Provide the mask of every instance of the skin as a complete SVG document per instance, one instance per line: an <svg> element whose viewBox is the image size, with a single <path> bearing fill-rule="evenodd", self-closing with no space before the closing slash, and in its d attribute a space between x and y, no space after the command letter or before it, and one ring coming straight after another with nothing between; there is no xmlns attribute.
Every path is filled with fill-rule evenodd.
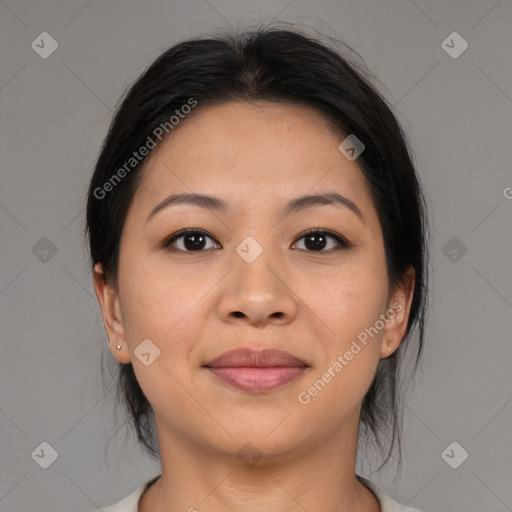
<svg viewBox="0 0 512 512"><path fill-rule="evenodd" d="M112 352L122 344L118 359L123 363L131 362L142 389L154 409L162 463L162 477L140 498L139 511L148 512L197 510L201 512L236 511L292 512L300 509L333 512L379 512L379 501L355 476L357 437L361 404L381 358L390 356L398 347L406 330L415 278L411 270L402 286L392 291L388 283L381 226L357 160L351 162L337 149L343 138L315 109L282 104L230 102L221 106L197 107L148 158L141 184L135 194L122 233L117 289L105 281L101 262L94 267L94 282ZM208 360L236 347L278 348L306 361L311 366L297 379L271 392L250 394L225 384L201 366ZM306 406L298 401L298 393L306 391L348 349L359 333L371 326L397 301L403 307ZM280 212L286 202L301 195L336 191L357 204L364 217L364 222L347 207L336 205L315 206L283 217ZM216 195L230 203L226 212L184 204L164 209L145 222L152 208L172 193L193 193ZM198 228L211 235L203 249L187 251L183 237L174 243L175 253L158 245L172 234L183 228ZM321 250L309 249L302 235L311 227L339 233L354 245L336 251L337 241L329 238ZM254 262L248 264L235 250L248 235L254 238L264 250ZM133 352L147 338L159 348L160 356L146 367ZM241 462L236 453L250 441L263 456L250 468Z"/></svg>

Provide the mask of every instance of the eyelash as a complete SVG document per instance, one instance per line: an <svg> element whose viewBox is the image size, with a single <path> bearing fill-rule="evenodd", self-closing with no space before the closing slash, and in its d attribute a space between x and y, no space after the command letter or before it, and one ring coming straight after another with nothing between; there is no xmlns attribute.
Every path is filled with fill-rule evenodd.
<svg viewBox="0 0 512 512"><path fill-rule="evenodd" d="M178 231L166 238L160 246L170 252L198 253L205 252L209 249L195 251L173 248L172 245L175 241L189 234L200 234L204 235L218 243L212 236L203 230L197 229L189 228ZM337 247L326 250L312 251L313 250L299 249L306 252L313 253L331 253L334 251L350 248L353 244L340 235L328 230L313 228L302 234L297 240L300 240L312 234L322 234L334 239L339 245Z"/></svg>

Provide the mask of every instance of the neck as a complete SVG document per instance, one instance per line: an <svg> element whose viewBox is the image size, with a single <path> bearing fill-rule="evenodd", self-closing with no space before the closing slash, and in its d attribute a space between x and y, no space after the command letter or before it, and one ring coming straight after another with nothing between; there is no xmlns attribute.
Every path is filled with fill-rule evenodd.
<svg viewBox="0 0 512 512"><path fill-rule="evenodd" d="M347 442L347 429L357 440L357 423L350 428L340 429L327 442L292 448L288 451L266 450L275 455L266 455L253 465L241 462L235 453L218 453L187 438L177 438L157 420L157 424L162 463L162 476L141 496L138 512L172 512L176 511L203 512L234 512L238 511L253 512L264 510L268 512L295 512L299 510L321 510L327 512L380 512L380 506L374 494L358 480L355 473L357 442Z"/></svg>

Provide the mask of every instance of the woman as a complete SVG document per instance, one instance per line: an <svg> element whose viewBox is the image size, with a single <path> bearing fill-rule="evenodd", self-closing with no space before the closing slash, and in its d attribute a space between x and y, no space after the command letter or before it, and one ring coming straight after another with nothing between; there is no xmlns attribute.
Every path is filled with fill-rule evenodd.
<svg viewBox="0 0 512 512"><path fill-rule="evenodd" d="M387 104L349 57L317 40L291 30L263 29L254 32L185 41L165 51L131 87L116 113L100 155L88 190L87 223L95 288L112 352L120 362L119 389L140 442L161 461L163 471L107 512L250 511L408 512L370 481L355 473L358 445L377 445L388 461L400 445L402 364L410 351L415 357L413 372L422 350L427 299L428 226L423 196L403 132ZM151 428L153 417L159 446L155 447Z"/></svg>

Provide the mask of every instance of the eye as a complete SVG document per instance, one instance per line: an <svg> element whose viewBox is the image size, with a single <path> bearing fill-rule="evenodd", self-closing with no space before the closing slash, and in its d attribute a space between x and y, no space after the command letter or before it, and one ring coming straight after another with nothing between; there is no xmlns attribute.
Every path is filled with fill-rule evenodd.
<svg viewBox="0 0 512 512"><path fill-rule="evenodd" d="M341 236L329 231L323 230L313 229L302 235L299 239L300 240L304 239L304 244L308 252L331 252L331 250L337 250L349 248L351 245L348 241ZM324 250L328 243L329 239L334 240L334 246L328 247L328 250Z"/></svg>
<svg viewBox="0 0 512 512"><path fill-rule="evenodd" d="M169 251L196 252L203 252L208 249L217 248L222 247L214 238L202 230L188 228L181 230L171 235L162 243L162 247ZM299 240L304 239L305 249L299 248L310 252L330 252L333 250L347 249L352 245L345 238L335 233L326 230L312 229L301 236ZM208 248L208 240L214 242ZM326 248L329 244L329 240L331 240L331 246ZM333 246L332 241L335 241Z"/></svg>
<svg viewBox="0 0 512 512"><path fill-rule="evenodd" d="M204 252L205 249L210 249L221 245L215 242L214 246L207 247L207 239L215 240L205 232L201 230L193 229L184 229L170 236L163 242L162 247L170 251L177 250L175 251L192 252ZM175 243L178 247L174 246Z"/></svg>

